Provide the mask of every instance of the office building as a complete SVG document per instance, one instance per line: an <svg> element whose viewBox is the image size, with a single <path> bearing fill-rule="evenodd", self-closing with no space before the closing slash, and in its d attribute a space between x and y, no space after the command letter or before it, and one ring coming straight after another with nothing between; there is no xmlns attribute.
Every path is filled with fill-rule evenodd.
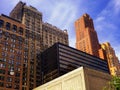
<svg viewBox="0 0 120 90"><path fill-rule="evenodd" d="M21 22L13 19L7 16L2 14L0 17L0 90L22 90L22 79L23 65L23 61L24 47L25 31L25 25L21 24Z"/></svg>
<svg viewBox="0 0 120 90"><path fill-rule="evenodd" d="M82 17L75 21L75 25L76 37L76 47L77 49L85 52L95 56L99 57L99 51L98 51L100 47L96 31L95 32L93 21L92 19L88 14L84 14Z"/></svg>
<svg viewBox="0 0 120 90"><path fill-rule="evenodd" d="M39 55L39 59L41 60L41 67L42 71L41 69L42 76L43 76L41 81L43 82L41 83L45 83L56 78L73 70L81 66L91 68L95 70L101 71L102 72L109 73L108 66L106 61L99 58L86 53L73 48L66 45L59 43L54 44L52 47L51 47L43 52L41 55L42 58L41 59Z"/></svg>
<svg viewBox="0 0 120 90"><path fill-rule="evenodd" d="M40 70L40 64L39 66L40 61L36 59L37 54L43 51L52 45L56 42L60 42L65 44L68 45L68 35L66 31L67 30L63 31L54 26L47 23L44 23L42 20L42 13L38 11L35 7L31 6L27 6L26 3L24 3L20 1L11 12L9 16L20 21L26 26L25 32L24 53L24 58L23 75L23 90L30 90L34 88L39 85L40 85L40 80L38 79L42 76L40 76L39 68Z"/></svg>
<svg viewBox="0 0 120 90"><path fill-rule="evenodd" d="M111 75L116 76L114 75L119 75L120 77L120 70L118 57L116 55L114 50L111 46L110 43L106 42L106 43L101 44L102 49L106 52L107 60L110 71Z"/></svg>

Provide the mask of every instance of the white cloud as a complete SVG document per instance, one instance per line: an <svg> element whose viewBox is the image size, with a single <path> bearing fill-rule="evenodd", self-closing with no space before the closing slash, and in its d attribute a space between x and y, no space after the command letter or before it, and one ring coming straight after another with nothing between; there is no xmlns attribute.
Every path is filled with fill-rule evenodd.
<svg viewBox="0 0 120 90"><path fill-rule="evenodd" d="M73 5L71 4L73 3L68 2L66 5L66 2L58 2L60 3L56 3L54 6L54 9L52 11L49 20L48 18L48 22L53 23L51 24L57 25L57 26L62 28L63 29L67 27L67 29L70 25L69 24L73 22L74 22L74 20L76 16L77 8Z"/></svg>
<svg viewBox="0 0 120 90"><path fill-rule="evenodd" d="M113 0L115 5L114 6L115 12L118 13L120 12L120 0Z"/></svg>

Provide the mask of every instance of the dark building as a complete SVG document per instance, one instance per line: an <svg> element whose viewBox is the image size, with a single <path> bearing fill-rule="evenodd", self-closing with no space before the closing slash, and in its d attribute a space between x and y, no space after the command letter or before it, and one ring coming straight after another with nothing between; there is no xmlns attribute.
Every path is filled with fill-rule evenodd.
<svg viewBox="0 0 120 90"><path fill-rule="evenodd" d="M11 18L7 16L2 14L0 17L0 90L22 90L22 84L23 78L22 80L23 65L23 61L24 47L25 31L25 25L21 24L22 23L18 21Z"/></svg>
<svg viewBox="0 0 120 90"><path fill-rule="evenodd" d="M41 60L42 68L41 66L42 70L42 74L41 72L42 76L43 74L42 83L45 83L66 73L79 67L82 66L90 68L101 71L107 73L109 73L108 66L107 62L106 61L99 58L86 53L73 48L66 45L59 43L54 44L52 47L51 47L43 52L41 55L42 59ZM40 59L40 56L39 57Z"/></svg>

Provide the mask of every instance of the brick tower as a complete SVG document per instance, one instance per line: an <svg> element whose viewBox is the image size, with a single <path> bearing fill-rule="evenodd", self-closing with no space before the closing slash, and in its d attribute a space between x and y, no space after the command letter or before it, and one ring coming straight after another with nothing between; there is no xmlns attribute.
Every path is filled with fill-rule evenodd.
<svg viewBox="0 0 120 90"><path fill-rule="evenodd" d="M92 18L89 18L91 17L87 14L84 14L82 17L75 21L75 25L76 37L76 48L80 50L95 56L99 57L99 52L98 51L100 46L99 43L96 31L95 31L93 22Z"/></svg>

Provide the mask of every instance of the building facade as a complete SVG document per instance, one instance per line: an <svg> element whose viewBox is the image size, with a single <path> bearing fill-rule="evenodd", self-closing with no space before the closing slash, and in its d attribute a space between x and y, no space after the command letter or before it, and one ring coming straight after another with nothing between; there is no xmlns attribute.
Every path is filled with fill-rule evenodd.
<svg viewBox="0 0 120 90"><path fill-rule="evenodd" d="M11 18L7 16L2 14L0 17L0 90L22 90L22 81L23 63L24 46L25 32L25 25L21 24L22 23L18 21Z"/></svg>
<svg viewBox="0 0 120 90"><path fill-rule="evenodd" d="M116 75L120 76L120 70L119 61L116 55L114 50L111 46L110 43L106 42L106 43L101 44L102 49L106 52L107 60L110 71L111 75L115 76Z"/></svg>
<svg viewBox="0 0 120 90"><path fill-rule="evenodd" d="M84 14L81 18L75 21L75 25L76 37L76 47L77 49L85 52L95 56L99 57L99 51L98 51L100 47L96 31L95 32L93 21L91 17L87 14Z"/></svg>
<svg viewBox="0 0 120 90"><path fill-rule="evenodd" d="M68 45L68 35L67 30L61 30L55 26L52 25L48 23L42 23L42 27L43 37L43 50L44 50L55 44L57 42L58 42Z"/></svg>
<svg viewBox="0 0 120 90"><path fill-rule="evenodd" d="M41 69L42 73L41 71L43 77L42 78L42 83L45 83L56 78L73 70L81 66L91 68L102 72L109 73L108 65L106 61L99 58L86 53L73 48L66 45L59 43L54 44L52 47L51 47L43 52L41 56L43 58L40 58L41 62L42 70Z"/></svg>
<svg viewBox="0 0 120 90"><path fill-rule="evenodd" d="M40 61L36 59L37 54L38 54L46 49L52 45L56 42L60 42L65 44L68 45L68 35L66 31L65 32L57 28L56 27L42 21L42 13L40 12L35 8L31 6L28 6L24 3L20 1L11 12L9 16L20 21L26 26L25 33L24 51L24 55L23 78L23 90L30 90L40 85L40 80L38 78L42 77L40 75L39 68L40 70L40 64L39 66Z"/></svg>

